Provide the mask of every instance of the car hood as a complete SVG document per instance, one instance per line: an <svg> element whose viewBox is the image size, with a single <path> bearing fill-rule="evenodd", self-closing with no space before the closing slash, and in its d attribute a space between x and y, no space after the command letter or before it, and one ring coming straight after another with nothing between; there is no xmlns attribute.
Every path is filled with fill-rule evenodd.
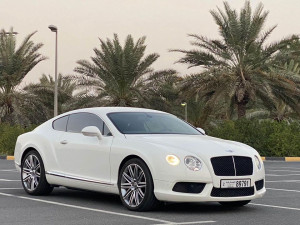
<svg viewBox="0 0 300 225"><path fill-rule="evenodd" d="M247 145L238 142L230 141L212 137L205 135L167 135L169 134L155 135L157 134L151 135L126 135L126 138L137 141L156 145L169 151L176 151L176 149L180 151L185 151L191 154L199 155L197 156L202 157L209 157L233 155L246 156L253 157L254 154L258 154L253 148ZM176 152L173 153L176 154Z"/></svg>

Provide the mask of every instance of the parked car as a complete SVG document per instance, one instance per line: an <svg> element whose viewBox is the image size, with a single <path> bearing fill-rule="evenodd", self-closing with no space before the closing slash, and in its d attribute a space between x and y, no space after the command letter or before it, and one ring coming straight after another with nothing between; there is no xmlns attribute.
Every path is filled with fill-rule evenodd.
<svg viewBox="0 0 300 225"><path fill-rule="evenodd" d="M265 175L264 166L260 156L256 150L251 147L241 143L219 139L205 135L203 129L198 129L171 114L155 110L123 107L100 107L81 109L65 113L47 121L32 131L19 136L15 148L15 164L21 173L22 185L27 193L33 195L49 194L54 188L59 186L103 192L119 194L122 202L128 209L138 211L149 210L156 206L159 201L172 202L195 202L216 201L226 206L242 206L257 198L262 197L265 193Z"/></svg>

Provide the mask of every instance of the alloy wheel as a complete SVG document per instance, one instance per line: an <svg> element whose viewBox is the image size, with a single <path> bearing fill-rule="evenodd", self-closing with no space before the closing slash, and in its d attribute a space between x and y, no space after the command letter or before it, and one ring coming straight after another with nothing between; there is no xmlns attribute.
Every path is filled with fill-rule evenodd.
<svg viewBox="0 0 300 225"><path fill-rule="evenodd" d="M136 207L140 205L144 198L146 190L146 178L145 174L143 170L139 165L135 164L129 164L125 169L123 173L122 172L121 185L121 191L122 197L124 201L128 206L132 207Z"/></svg>
<svg viewBox="0 0 300 225"><path fill-rule="evenodd" d="M39 184L41 175L41 167L39 159L35 156L36 155L31 154L27 156L27 157L24 161L22 169L22 181L26 189L31 192L35 190Z"/></svg>

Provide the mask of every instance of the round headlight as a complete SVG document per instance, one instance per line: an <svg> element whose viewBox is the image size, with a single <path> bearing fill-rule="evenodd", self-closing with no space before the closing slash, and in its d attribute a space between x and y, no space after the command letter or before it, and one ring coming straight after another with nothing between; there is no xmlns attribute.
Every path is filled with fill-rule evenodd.
<svg viewBox="0 0 300 225"><path fill-rule="evenodd" d="M259 160L258 156L255 155L255 161L256 165L259 170L263 167L262 166L260 159Z"/></svg>
<svg viewBox="0 0 300 225"><path fill-rule="evenodd" d="M194 171L199 171L201 169L202 165L201 161L197 158L192 156L186 156L184 160L185 165L191 170Z"/></svg>
<svg viewBox="0 0 300 225"><path fill-rule="evenodd" d="M179 164L180 162L179 158L177 156L173 155L167 155L166 157L166 161L171 165L175 166Z"/></svg>

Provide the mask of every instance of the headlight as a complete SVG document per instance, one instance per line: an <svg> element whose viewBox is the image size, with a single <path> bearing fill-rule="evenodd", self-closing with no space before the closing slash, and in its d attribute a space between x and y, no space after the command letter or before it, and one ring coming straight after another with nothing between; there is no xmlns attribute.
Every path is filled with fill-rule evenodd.
<svg viewBox="0 0 300 225"><path fill-rule="evenodd" d="M259 160L258 156L255 155L255 161L256 165L259 170L263 167L262 166L260 159Z"/></svg>
<svg viewBox="0 0 300 225"><path fill-rule="evenodd" d="M166 157L166 161L171 165L175 166L179 164L180 162L179 158L177 156L173 155L167 155Z"/></svg>
<svg viewBox="0 0 300 225"><path fill-rule="evenodd" d="M192 156L186 156L184 160L185 165L191 170L194 171L199 171L201 169L202 165L201 161L197 158Z"/></svg>

